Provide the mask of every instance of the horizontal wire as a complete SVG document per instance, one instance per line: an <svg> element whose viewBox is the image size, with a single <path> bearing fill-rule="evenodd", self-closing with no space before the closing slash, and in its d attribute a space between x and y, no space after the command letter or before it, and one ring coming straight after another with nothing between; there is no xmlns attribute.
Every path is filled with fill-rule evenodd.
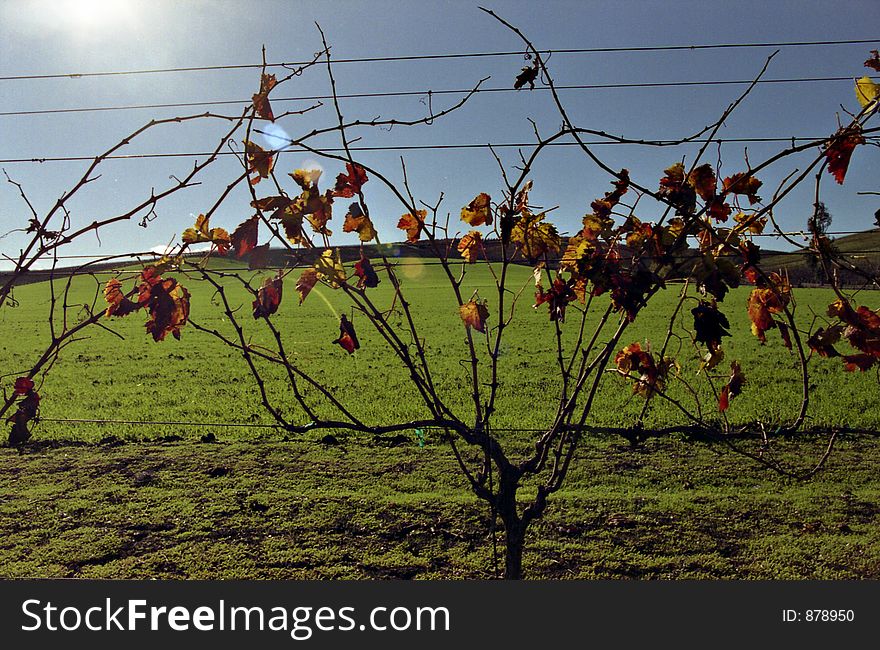
<svg viewBox="0 0 880 650"><path fill-rule="evenodd" d="M683 141L679 139L671 140L661 140L647 139L622 142L611 140L585 141L582 143L591 146L622 145L634 145L641 146L652 143L669 145L682 144L719 143L749 143L802 142L817 141L817 147L826 137L794 137L719 138L709 139L702 138ZM536 146L535 141L521 143L499 143L495 144L483 143L369 146L350 146L349 151L394 151L441 150L523 148ZM243 156L243 151L221 151L219 152L180 152L137 154L117 154L100 157L104 160L125 160L213 156ZM0 163L6 164L93 161L97 156L50 156L48 157L14 158L0 159ZM579 142L553 142L544 145L548 147L581 146ZM289 145L279 152L310 152L308 148L294 148L298 145ZM326 148L320 150L329 153L345 152L345 148Z"/></svg>
<svg viewBox="0 0 880 650"><path fill-rule="evenodd" d="M644 52L749 48L828 46L877 43L880 39L851 39L846 40L734 43L712 44L620 47L553 49L539 51L545 55L629 52ZM222 71L248 69L262 69L263 63L178 67L114 71L16 75L0 76L0 81L97 77L167 73L180 73L210 71ZM333 63L339 64L408 61L516 56L523 56L524 50L508 51L389 56L332 59ZM298 67L314 63L310 61L283 62L266 64L266 68Z"/></svg>
<svg viewBox="0 0 880 650"><path fill-rule="evenodd" d="M46 418L40 417L37 421L67 424L96 424L146 426L169 426L194 427L243 428L286 429L282 424L268 424L225 422L165 421L117 420L112 419ZM617 434L631 432L631 429L620 427L612 427L584 425L581 429L587 432ZM880 434L879 430L848 427L829 427L830 430L836 430L847 434L876 436ZM493 427L493 432L513 433L544 433L548 429L515 427ZM668 434L685 431L689 428L685 425L674 425L670 427L648 428L639 429L643 433L664 433ZM413 430L420 429L431 432L442 432L446 430L441 427L426 427L413 427Z"/></svg>
<svg viewBox="0 0 880 650"><path fill-rule="evenodd" d="M23 116L74 113L123 111L147 109L184 108L250 104L250 98L240 100L227 100L129 105L25 110L0 112L0 116ZM651 82L563 85L555 85L556 90L586 90L648 88L671 88L697 86L743 85L756 83L752 80L711 80L676 82ZM508 87L485 88L400 91L389 91L337 94L338 99L371 98L440 95L465 95L470 94L519 92L515 89ZM853 81L853 77L808 77L806 78L787 78L759 80L757 84L779 84ZM313 95L296 97L269 97L273 103L327 100L333 99L333 95ZM534 90L546 91L551 89L546 86L538 86Z"/></svg>
<svg viewBox="0 0 880 650"><path fill-rule="evenodd" d="M274 424L241 423L223 422L194 422L160 421L120 420L110 419L48 418L40 417L38 421L45 422L66 423L89 424L111 424L134 425L194 426L203 427L248 428L284 428L280 425Z"/></svg>

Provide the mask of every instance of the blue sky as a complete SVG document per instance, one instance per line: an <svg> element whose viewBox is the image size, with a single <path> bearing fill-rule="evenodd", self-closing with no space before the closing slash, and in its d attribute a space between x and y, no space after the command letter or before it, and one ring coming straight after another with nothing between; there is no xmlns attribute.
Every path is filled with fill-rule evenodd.
<svg viewBox="0 0 880 650"><path fill-rule="evenodd" d="M258 63L264 43L271 62L308 59L321 47L315 20L323 27L336 58L521 50L516 37L469 2L358 2L192 1L4 0L0 3L0 76ZM869 71L861 65L870 50L880 47L880 4L876 2L646 2L619 0L615 2L549 2L501 1L484 3L524 30L541 49L865 39L877 39L871 44L783 48L770 67L767 78L858 77ZM157 103L244 100L258 89L257 69L161 74L1 81L0 112ZM675 139L710 124L742 89L742 85L568 90L562 95L576 124L632 137ZM557 84L588 84L744 80L755 75L772 49L744 49L554 55L549 62ZM527 142L532 138L530 117L548 134L560 125L547 92L477 94L463 109L428 126L359 132L365 146ZM150 119L204 111L203 107L0 117L0 159L95 155ZM759 86L721 132L723 138L822 136L836 131L840 106L857 111L851 80L833 82L770 84ZM524 62L517 56L425 61L340 64L335 69L340 93L462 89L489 75L488 87L509 87ZM442 208L454 216L479 191L500 199L499 169L487 150L407 151L403 153L415 197L432 204L444 193ZM104 254L147 249L172 241L211 203L240 168L231 156L216 164L198 187L182 192L158 208L158 218L145 230L132 223L115 225L95 238L66 247L69 254ZM562 232L575 233L591 200L609 190L609 178L570 147L548 150L534 170L533 203L559 207L552 216ZM101 168L102 177L68 206L75 224L111 215L191 168L193 158L108 161ZM879 148L862 147L856 151L846 185L841 189L828 177L821 188L837 230L867 229L880 203L877 196L858 196L857 191L878 191ZM11 177L22 184L41 213L85 170L84 162L2 163ZM167 126L126 148L127 153L208 151L224 131L225 123ZM629 167L632 177L653 188L669 163L695 154L692 147L648 151L631 145L595 148L611 167ZM425 96L343 99L345 118L412 118L426 114ZM364 190L380 235L385 241L402 239L394 226L403 209L373 180ZM325 67L315 67L277 90L278 97L325 95L329 89ZM4 182L0 188L0 235L25 223L27 214L15 188ZM755 164L782 145L724 144L723 174L744 170L744 149ZM802 229L810 208L812 187L805 187L785 202L776 216L786 228ZM328 101L323 108L279 123L293 137L334 122ZM243 187L218 212L212 223L230 229L252 214ZM368 152L361 160L400 179L400 152ZM762 177L768 189L807 159L803 157L777 166ZM283 155L276 168L284 174L316 157L292 152ZM13 233L0 241L0 253L15 254L24 238ZM334 217L335 243L356 243L352 236L340 234L344 204ZM322 161L326 184L342 169L336 161ZM275 110L306 108L314 101L275 103ZM435 110L457 101L456 94L434 97ZM659 216L659 209L648 205L638 216L649 221ZM501 151L506 164L516 164L516 150ZM226 105L217 109L232 115L239 107Z"/></svg>

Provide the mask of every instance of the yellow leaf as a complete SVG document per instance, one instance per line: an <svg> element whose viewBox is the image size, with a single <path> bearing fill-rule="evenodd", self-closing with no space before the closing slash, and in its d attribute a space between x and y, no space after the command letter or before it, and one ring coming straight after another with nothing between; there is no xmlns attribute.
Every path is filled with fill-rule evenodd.
<svg viewBox="0 0 880 650"><path fill-rule="evenodd" d="M511 239L528 260L535 260L549 252L559 253L561 249L561 239L554 225L549 223L542 223L546 215L542 213L535 215L526 212L517 222L514 226L511 233Z"/></svg>
<svg viewBox="0 0 880 650"><path fill-rule="evenodd" d="M303 169L296 169L293 173L289 174L293 179L303 190L307 190L314 186L316 186L319 179L322 174L322 170L318 169L305 170Z"/></svg>
<svg viewBox="0 0 880 650"><path fill-rule="evenodd" d="M471 265L475 262L482 243L482 234L478 231L472 231L462 237L457 247L457 249L465 260Z"/></svg>
<svg viewBox="0 0 880 650"><path fill-rule="evenodd" d="M874 83L867 75L856 81L855 86L855 92L860 105L865 109L869 104L875 104L880 96L880 85ZM877 106L872 105L871 110Z"/></svg>
<svg viewBox="0 0 880 650"><path fill-rule="evenodd" d="M471 327L481 332L485 333L485 326L489 316L488 308L485 301L478 301L472 300L460 306L460 315L467 328Z"/></svg>
<svg viewBox="0 0 880 650"><path fill-rule="evenodd" d="M209 229L209 218L202 214L197 217L194 228L188 228L182 233L182 242L189 244L208 242L215 244L224 254L231 244L230 238L228 232L222 228L217 228Z"/></svg>
<svg viewBox="0 0 880 650"><path fill-rule="evenodd" d="M335 255L333 250L327 248L314 264L314 269L320 278L329 284L332 288L337 289L346 281L346 275L338 249L336 250Z"/></svg>
<svg viewBox="0 0 880 650"><path fill-rule="evenodd" d="M461 219L473 227L484 225L491 225L492 221L491 207L490 203L491 199L489 195L485 193L480 193L465 207L461 211Z"/></svg>

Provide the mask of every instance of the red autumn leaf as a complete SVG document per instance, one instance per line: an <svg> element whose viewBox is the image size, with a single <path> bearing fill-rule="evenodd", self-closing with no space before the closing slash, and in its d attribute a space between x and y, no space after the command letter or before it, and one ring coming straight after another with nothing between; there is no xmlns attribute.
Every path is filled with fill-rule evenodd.
<svg viewBox="0 0 880 650"><path fill-rule="evenodd" d="M354 266L354 273L359 279L357 285L358 289L369 288L376 288L380 282L379 278L370 260L361 252L360 260Z"/></svg>
<svg viewBox="0 0 880 650"><path fill-rule="evenodd" d="M730 177L725 178L723 182L723 189L725 193L730 193L747 196L751 205L761 201L761 197L756 194L762 185L762 181L752 176L747 172L744 173L737 173Z"/></svg>
<svg viewBox="0 0 880 650"><path fill-rule="evenodd" d="M842 299L838 299L828 307L828 316L837 317L847 326L843 330L843 336L851 346L863 354L880 360L880 315L863 305L854 310L849 302ZM856 368L860 362L863 366L865 362L857 355L853 355L856 361L850 362Z"/></svg>
<svg viewBox="0 0 880 650"><path fill-rule="evenodd" d="M280 219L284 211L294 203L294 200L286 196L279 195L261 198L251 202L251 206L262 212L272 212L269 218Z"/></svg>
<svg viewBox="0 0 880 650"><path fill-rule="evenodd" d="M472 264L476 261L479 250L482 246L482 234L478 231L472 231L462 237L456 248L467 263Z"/></svg>
<svg viewBox="0 0 880 650"><path fill-rule="evenodd" d="M854 125L852 128L843 128L826 143L824 154L827 162L828 172L833 175L838 184L843 184L850 160L855 147L866 142L858 125Z"/></svg>
<svg viewBox="0 0 880 650"><path fill-rule="evenodd" d="M844 369L848 372L853 372L856 370L867 371L880 361L877 356L868 354L858 354L854 355L846 355L842 357L845 364Z"/></svg>
<svg viewBox="0 0 880 650"><path fill-rule="evenodd" d="M156 279L154 275L149 280L141 284L141 301L146 307L150 314L145 326L156 342L163 340L169 332L179 341L181 335L180 330L186 324L189 315L190 295L188 291L174 279L160 279L152 283Z"/></svg>
<svg viewBox="0 0 880 650"><path fill-rule="evenodd" d="M268 74L262 73L261 78L260 91L252 97L253 104L256 112L259 117L272 121L275 119L268 97L269 92L273 89L277 82L274 74Z"/></svg>
<svg viewBox="0 0 880 650"><path fill-rule="evenodd" d="M880 54L877 49L870 51L871 56L864 62L864 66L874 69L876 71L880 72Z"/></svg>
<svg viewBox="0 0 880 650"><path fill-rule="evenodd" d="M693 213L696 205L696 194L694 188L686 183L685 172L683 163L679 162L664 170L664 175L660 180L658 194L666 199L670 204L676 208L676 214L684 215Z"/></svg>
<svg viewBox="0 0 880 650"><path fill-rule="evenodd" d="M23 396L25 395L34 389L34 384L33 380L27 377L20 377L15 380L14 387L14 394L17 396Z"/></svg>
<svg viewBox="0 0 880 650"><path fill-rule="evenodd" d="M784 347L790 350L792 349L792 344L789 326L782 322L777 322L776 325L780 332L783 342Z"/></svg>
<svg viewBox="0 0 880 650"><path fill-rule="evenodd" d="M9 436L9 442L10 446L15 446L26 442L31 436L31 432L27 424L36 418L38 413L40 401L40 397L36 391L31 389L24 393L23 398L18 403L16 412L7 418L5 422L13 424Z"/></svg>
<svg viewBox="0 0 880 650"><path fill-rule="evenodd" d="M485 301L470 300L470 301L461 305L459 310L461 319L465 323L466 327L475 329L480 332L486 333L486 322L489 317L489 312Z"/></svg>
<svg viewBox="0 0 880 650"><path fill-rule="evenodd" d="M346 165L347 174L338 174L335 187L333 191L334 196L350 198L360 193L362 187L368 180L366 172L361 166L348 162Z"/></svg>
<svg viewBox="0 0 880 650"><path fill-rule="evenodd" d="M415 243L419 240L421 232L425 227L425 219L427 215L427 210L417 210L415 215L407 213L401 216L397 225L397 229L405 230L407 234L407 243Z"/></svg>
<svg viewBox="0 0 880 650"><path fill-rule="evenodd" d="M649 349L644 351L637 341L621 349L615 357L615 363L619 372L625 375L636 374L638 379L633 388L633 392L649 398L664 388L669 369L675 365L674 361L668 357L664 357L661 361L657 362Z"/></svg>
<svg viewBox="0 0 880 650"><path fill-rule="evenodd" d="M716 189L716 177L713 169L710 164L705 164L696 168L688 174L687 181L704 201L709 201L715 197Z"/></svg>
<svg viewBox="0 0 880 650"><path fill-rule="evenodd" d="M747 383L745 375L742 372L738 362L734 361L731 364L731 373L727 384L722 389L719 398L719 411L724 413L729 407L729 401L741 393L743 385Z"/></svg>
<svg viewBox="0 0 880 650"><path fill-rule="evenodd" d="M230 241L235 252L235 256L240 259L255 248L258 238L258 230L259 216L254 216L240 224L231 235Z"/></svg>
<svg viewBox="0 0 880 650"><path fill-rule="evenodd" d="M577 295L570 285L560 277L558 275L554 280L552 285L549 291L545 292L540 284L536 286L535 303L533 306L536 310L542 303L548 303L550 318L551 321L556 321L563 322L567 305L577 299Z"/></svg>
<svg viewBox="0 0 880 650"><path fill-rule="evenodd" d="M343 313L340 319L340 336L332 342L339 345L349 354L353 354L355 350L359 349L360 345L355 332L353 324L347 318Z"/></svg>
<svg viewBox="0 0 880 650"><path fill-rule="evenodd" d="M822 357L828 358L840 356L839 352L833 347L840 339L843 328L838 325L834 325L827 328L818 328L809 338L807 342L808 346Z"/></svg>
<svg viewBox="0 0 880 650"><path fill-rule="evenodd" d="M707 202L707 211L710 217L718 221L726 222L732 210L730 206L726 203L722 197L715 197Z"/></svg>
<svg viewBox="0 0 880 650"><path fill-rule="evenodd" d="M295 288L300 296L299 304L301 305L320 278L317 271L313 266L304 270L297 282Z"/></svg>
<svg viewBox="0 0 880 650"><path fill-rule="evenodd" d="M262 317L267 318L276 312L280 304L282 298L283 288L283 274L280 270L274 278L265 278L257 293L257 297L253 302L253 317L257 319Z"/></svg>
<svg viewBox="0 0 880 650"><path fill-rule="evenodd" d="M268 267L268 255L270 247L270 243L267 243L262 245L256 246L251 250L248 260L248 266L249 270L261 269Z"/></svg>
<svg viewBox="0 0 880 650"><path fill-rule="evenodd" d="M269 177L274 164L274 155L270 152L265 151L264 149L255 143L245 140L244 143L246 157L248 166L247 170L249 174L257 174L250 178L250 184L255 185L259 183L261 179Z"/></svg>

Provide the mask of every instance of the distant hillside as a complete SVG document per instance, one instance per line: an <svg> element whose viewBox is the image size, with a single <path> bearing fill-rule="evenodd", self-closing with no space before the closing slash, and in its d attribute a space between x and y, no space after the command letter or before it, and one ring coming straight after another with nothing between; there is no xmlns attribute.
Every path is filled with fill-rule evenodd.
<svg viewBox="0 0 880 650"><path fill-rule="evenodd" d="M876 274L880 274L880 229L873 230L837 238L833 240L836 247L854 266ZM801 252L785 253L765 251L762 257L762 267L769 271L785 270L794 285L823 284L820 271L810 264L810 256ZM849 283L861 284L861 280L852 274L842 272L841 280L844 284Z"/></svg>
<svg viewBox="0 0 880 650"><path fill-rule="evenodd" d="M785 271L794 285L823 284L820 272L810 264L810 256L802 252L782 252L764 249L762 256L762 266L768 271ZM835 239L834 242L840 252L847 254L847 259L855 265L875 274L880 274L880 228ZM431 244L423 241L415 244L397 243L378 245L365 245L363 249L366 256L373 259L383 254L391 258L435 258ZM270 268L311 265L322 252L320 248L298 249L295 253L283 248L269 250L264 263ZM359 259L361 250L358 245L336 246L344 263L351 264ZM495 261L501 260L501 245L498 239L487 239L484 243L489 259ZM88 268L95 272L117 269L130 269L134 263L116 262L92 265ZM35 271L20 278L20 284L45 280L48 276L46 271ZM861 283L860 279L850 274L841 274L842 283ZM221 259L234 266L248 264L248 258L238 261L228 257ZM458 258L453 242L441 241L441 245L449 245L451 258ZM74 268L56 270L56 276L63 276ZM696 256L698 251L689 248L685 255ZM0 283L7 276L9 272L0 274ZM516 262L526 264L525 260L518 256ZM190 256L194 259L201 258L200 254Z"/></svg>

